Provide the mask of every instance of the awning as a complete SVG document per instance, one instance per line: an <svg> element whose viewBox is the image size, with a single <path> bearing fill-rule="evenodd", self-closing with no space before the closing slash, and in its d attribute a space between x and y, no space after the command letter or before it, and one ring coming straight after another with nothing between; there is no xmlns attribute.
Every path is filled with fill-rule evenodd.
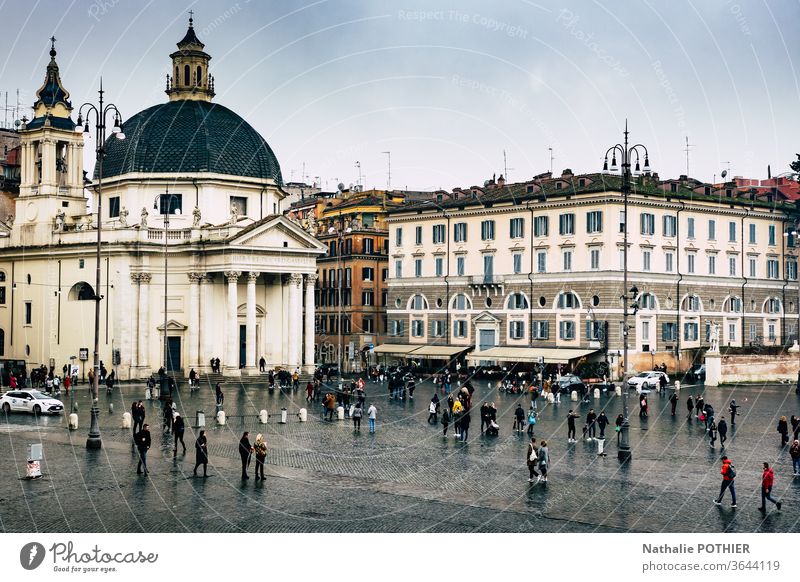
<svg viewBox="0 0 800 582"><path fill-rule="evenodd" d="M552 348L518 347L501 347L497 346L480 352L474 352L468 356L469 363L476 364L481 361L494 361L528 363L538 363L542 358L544 363L555 364L566 364L573 360L590 355L599 350L593 349Z"/></svg>
<svg viewBox="0 0 800 582"><path fill-rule="evenodd" d="M472 348L473 346L432 345L418 346L418 348L404 355L407 358L414 358L418 357L433 358L448 359L460 353Z"/></svg>
<svg viewBox="0 0 800 582"><path fill-rule="evenodd" d="M403 355L420 347L420 345L396 344L384 344L374 347L374 353L380 354Z"/></svg>

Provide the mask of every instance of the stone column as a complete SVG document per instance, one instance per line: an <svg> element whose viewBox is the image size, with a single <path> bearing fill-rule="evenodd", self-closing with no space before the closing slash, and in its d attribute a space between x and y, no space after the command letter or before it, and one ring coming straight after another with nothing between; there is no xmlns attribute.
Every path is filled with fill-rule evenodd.
<svg viewBox="0 0 800 582"><path fill-rule="evenodd" d="M315 360L314 358L315 334L315 303L314 299L315 283L319 277L315 274L306 275L305 300L304 342L304 352L303 363L306 373L313 373Z"/></svg>
<svg viewBox="0 0 800 582"><path fill-rule="evenodd" d="M225 274L228 283L227 304L226 343L226 350L224 364L226 373L231 374L239 374L238 353L238 323L237 319L238 311L238 300L237 287L238 279L242 272L228 270Z"/></svg>
<svg viewBox="0 0 800 582"><path fill-rule="evenodd" d="M138 358L138 366L142 373L146 375L153 371L150 367L149 354L150 321L149 320L149 284L151 280L151 273L139 273L139 311L138 334L139 341Z"/></svg>
<svg viewBox="0 0 800 582"><path fill-rule="evenodd" d="M134 370L137 368L139 359L138 355L139 351L139 315L138 311L140 303L140 273L130 273L133 289L133 312L130 316L132 321L131 332L131 336L130 373L130 377L134 378Z"/></svg>
<svg viewBox="0 0 800 582"><path fill-rule="evenodd" d="M200 279L200 309L199 307L200 319L199 323L200 337L199 341L200 349L200 368L210 372L210 361L213 356L214 358L212 341L214 334L213 326L214 322L213 315L215 312L212 305L211 293L212 277L210 274L204 274Z"/></svg>
<svg viewBox="0 0 800 582"><path fill-rule="evenodd" d="M199 366L200 309L200 281L203 275L202 273L194 272L189 272L188 277L190 282L189 305L189 311L188 340L187 352L189 367L197 370Z"/></svg>
<svg viewBox="0 0 800 582"><path fill-rule="evenodd" d="M256 282L260 273L256 272L249 272L247 281L246 318L246 363L247 373L257 373L257 363L256 328Z"/></svg>
<svg viewBox="0 0 800 582"><path fill-rule="evenodd" d="M289 277L289 301L287 317L288 319L289 364L293 372L295 367L299 366L302 348L302 301L301 288L303 277L301 274L291 274Z"/></svg>

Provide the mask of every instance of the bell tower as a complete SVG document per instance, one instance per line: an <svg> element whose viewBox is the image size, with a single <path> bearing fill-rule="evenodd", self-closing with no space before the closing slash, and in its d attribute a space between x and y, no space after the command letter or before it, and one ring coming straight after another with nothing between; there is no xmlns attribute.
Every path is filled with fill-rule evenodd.
<svg viewBox="0 0 800 582"><path fill-rule="evenodd" d="M178 50L170 55L172 62L173 75L167 75L167 84L165 92L169 95L170 101L183 100L194 100L211 101L215 94L213 77L208 73L208 66L211 56L204 51L204 44L197 38L193 26L193 12L190 10L189 27L183 39L177 43Z"/></svg>
<svg viewBox="0 0 800 582"><path fill-rule="evenodd" d="M37 91L37 101L33 104L34 116L30 121L24 119L20 132L21 158L20 194L16 202L15 225L36 226L42 225L43 234L50 235L57 216L63 217L84 214L86 210L86 201L84 195L83 164L84 134L75 132L75 124L71 118L72 106L69 100L69 93L62 84L56 59L55 40L54 36L51 40L50 60L46 69L44 84Z"/></svg>

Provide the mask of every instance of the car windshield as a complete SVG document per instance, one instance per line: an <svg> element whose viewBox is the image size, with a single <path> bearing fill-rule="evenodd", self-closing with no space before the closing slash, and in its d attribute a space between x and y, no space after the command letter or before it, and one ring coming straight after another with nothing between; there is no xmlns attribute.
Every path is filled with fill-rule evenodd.
<svg viewBox="0 0 800 582"><path fill-rule="evenodd" d="M36 399L40 400L51 399L51 396L48 395L38 391L32 391L28 393Z"/></svg>
<svg viewBox="0 0 800 582"><path fill-rule="evenodd" d="M649 376L650 374L650 372L642 372L636 375L638 376L635 377L644 378L645 378Z"/></svg>

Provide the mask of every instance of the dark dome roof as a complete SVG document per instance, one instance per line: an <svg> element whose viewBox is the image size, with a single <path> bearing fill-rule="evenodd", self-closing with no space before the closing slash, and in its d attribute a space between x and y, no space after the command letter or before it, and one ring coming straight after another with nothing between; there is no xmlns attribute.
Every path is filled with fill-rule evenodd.
<svg viewBox="0 0 800 582"><path fill-rule="evenodd" d="M239 116L226 107L205 101L179 100L153 106L135 115L124 123L125 140L119 140L112 136L106 142L106 156L103 162L103 177L107 178L133 172L150 173L186 173L207 172L275 180L279 185L282 181L279 164L271 148L258 132ZM95 167L95 179L99 172Z"/></svg>

